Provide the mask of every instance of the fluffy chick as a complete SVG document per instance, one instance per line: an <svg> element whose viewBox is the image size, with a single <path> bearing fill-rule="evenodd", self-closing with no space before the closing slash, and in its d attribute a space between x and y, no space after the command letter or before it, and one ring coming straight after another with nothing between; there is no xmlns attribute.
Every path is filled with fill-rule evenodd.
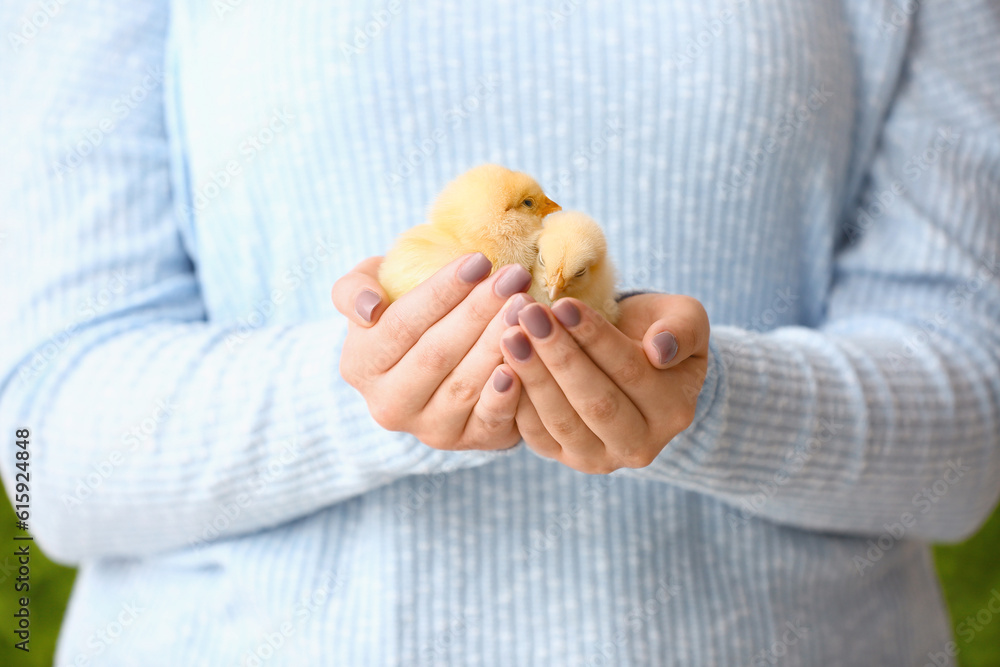
<svg viewBox="0 0 1000 667"><path fill-rule="evenodd" d="M617 323L620 314L615 291L616 271L607 253L607 243L601 227L589 216L577 211L564 211L546 217L538 242L538 253L532 273L533 281L529 294L537 301L550 304L562 296L577 298L600 313L613 324Z"/></svg>
<svg viewBox="0 0 1000 667"><path fill-rule="evenodd" d="M485 164L467 171L446 186L431 207L428 222L416 226L401 234L393 248L387 253L379 271L379 280L392 302L405 294L449 262L463 254L478 251L486 255L492 263L494 271L507 264L519 263L531 272L536 256L536 241L541 230L543 217L562 208L546 196L539 184L529 175L492 164Z"/></svg>

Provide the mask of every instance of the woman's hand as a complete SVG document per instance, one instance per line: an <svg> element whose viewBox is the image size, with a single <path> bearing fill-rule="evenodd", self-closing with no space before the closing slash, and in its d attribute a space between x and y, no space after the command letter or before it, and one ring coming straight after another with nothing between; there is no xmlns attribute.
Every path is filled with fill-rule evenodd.
<svg viewBox="0 0 1000 667"><path fill-rule="evenodd" d="M520 378L523 389L516 415L517 427L529 446L538 453L585 473L607 473L623 467L639 468L649 465L672 438L691 425L707 369L709 322L702 304L691 297L645 293L622 300L618 329L577 299L562 298L550 308L536 302L522 307L517 314L519 325L508 329L501 338L503 357Z"/></svg>
<svg viewBox="0 0 1000 667"><path fill-rule="evenodd" d="M521 385L499 354L499 338L506 326L500 314L509 297L528 288L531 275L520 265L505 266L484 281L491 269L490 261L479 252L457 259L390 305L377 277L382 257L369 257L337 281L331 294L335 305L351 321L341 356L340 371L345 380L362 393L375 420L386 429L411 433L427 445L439 449L505 449L521 440L514 419Z"/></svg>

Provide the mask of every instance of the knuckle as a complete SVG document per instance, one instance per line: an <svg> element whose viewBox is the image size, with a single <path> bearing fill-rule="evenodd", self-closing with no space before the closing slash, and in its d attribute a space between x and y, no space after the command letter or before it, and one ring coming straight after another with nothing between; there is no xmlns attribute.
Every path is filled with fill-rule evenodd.
<svg viewBox="0 0 1000 667"><path fill-rule="evenodd" d="M619 457L626 467L631 468L644 468L650 465L656 457L656 452L647 447L637 447L626 452Z"/></svg>
<svg viewBox="0 0 1000 667"><path fill-rule="evenodd" d="M572 457L563 462L574 469L589 475L607 475L616 470L621 466L617 465L606 456L595 458L589 458L581 459L576 457Z"/></svg>
<svg viewBox="0 0 1000 667"><path fill-rule="evenodd" d="M638 357L630 355L619 367L615 373L615 377L616 383L620 386L636 386L644 376L647 370L646 364L642 363Z"/></svg>
<svg viewBox="0 0 1000 667"><path fill-rule="evenodd" d="M375 421L383 428L390 431L399 431L404 430L405 423L403 417L400 412L395 406L388 402L380 401L369 401L368 404L369 411Z"/></svg>
<svg viewBox="0 0 1000 667"><path fill-rule="evenodd" d="M558 440L562 440L568 438L576 433L579 427L577 420L571 417L554 417L548 427L549 432Z"/></svg>
<svg viewBox="0 0 1000 667"><path fill-rule="evenodd" d="M467 404L476 399L481 394L481 388L471 381L464 378L453 378L448 383L446 390L446 394L452 403Z"/></svg>
<svg viewBox="0 0 1000 667"><path fill-rule="evenodd" d="M451 280L432 280L428 286L430 293L430 299L436 304L445 305L451 308L457 300L455 287Z"/></svg>
<svg viewBox="0 0 1000 667"><path fill-rule="evenodd" d="M475 322L482 323L491 321L498 311L499 307L491 306L486 299L476 298L474 294L468 303L469 311L469 320Z"/></svg>
<svg viewBox="0 0 1000 667"><path fill-rule="evenodd" d="M412 341L418 339L418 333L413 323L409 320L401 316L397 310L391 309L385 312L379 322L388 340L393 342L389 345L396 344L400 341Z"/></svg>
<svg viewBox="0 0 1000 667"><path fill-rule="evenodd" d="M572 349L567 346L558 346L546 355L545 364L552 374L564 373L572 368L575 356Z"/></svg>
<svg viewBox="0 0 1000 667"><path fill-rule="evenodd" d="M612 392L608 392L596 398L588 400L584 407L587 414L592 415L597 421L611 421L618 413L621 407L619 398Z"/></svg>
<svg viewBox="0 0 1000 667"><path fill-rule="evenodd" d="M696 411L696 402L679 401L667 416L667 428L672 435L676 435L687 429L693 423Z"/></svg>
<svg viewBox="0 0 1000 667"><path fill-rule="evenodd" d="M418 353L418 361L421 367L432 374L440 374L451 370L453 366L450 356L442 349L435 345L431 344L422 347Z"/></svg>
<svg viewBox="0 0 1000 667"><path fill-rule="evenodd" d="M447 437L442 433L435 431L418 438L421 442L432 449L441 450L454 450L463 448L461 440L457 441L453 438Z"/></svg>

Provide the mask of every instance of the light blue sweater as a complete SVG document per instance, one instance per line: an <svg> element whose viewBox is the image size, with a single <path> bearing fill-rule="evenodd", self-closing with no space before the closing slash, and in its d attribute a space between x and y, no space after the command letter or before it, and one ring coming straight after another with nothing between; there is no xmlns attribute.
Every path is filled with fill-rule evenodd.
<svg viewBox="0 0 1000 667"><path fill-rule="evenodd" d="M31 428L31 529L47 554L81 568L61 639L58 665L922 665L965 645L952 637L926 542L967 537L989 513L1000 489L1000 8L987 0L890 4L868 0L391 2L71 1L0 9L2 102L0 425L4 485L14 483L14 428ZM623 287L691 294L705 304L712 322L710 366L694 422L648 468L587 477L518 447L503 453L443 452L379 428L337 370L346 324L330 304L330 285L361 258L383 253L398 232L420 221L435 193L457 173L487 160L530 172L562 206L586 211L604 224Z"/></svg>

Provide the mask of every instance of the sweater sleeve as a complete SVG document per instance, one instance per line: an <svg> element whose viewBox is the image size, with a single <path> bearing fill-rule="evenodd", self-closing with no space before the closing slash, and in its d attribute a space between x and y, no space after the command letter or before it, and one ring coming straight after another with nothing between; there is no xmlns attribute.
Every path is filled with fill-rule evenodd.
<svg viewBox="0 0 1000 667"><path fill-rule="evenodd" d="M372 421L361 397L340 378L337 360L347 324L332 310L328 319L292 326L263 326L248 332L214 324L207 315L196 272L174 216L163 92L165 42L169 18L165 2L81 2L49 4L55 13L40 25L34 2L0 12L4 35L14 35L0 63L6 102L0 106L0 123L6 134L0 193L4 237L0 245L0 289L4 306L0 320L0 432L4 433L0 465L7 490L15 487L15 429L30 429L30 529L49 555L68 563L101 556L141 555L239 534L287 522L407 475L435 473L486 463L502 453L435 451L406 435L385 432Z"/></svg>
<svg viewBox="0 0 1000 667"><path fill-rule="evenodd" d="M733 506L727 518L735 529L758 517L806 529L863 534L904 531L909 538L947 541L967 537L988 516L1000 492L1000 126L1000 8L993 2L973 0L955 3L921 3L916 15L900 26L887 22L881 29L912 30L907 59L874 150L858 207L847 214L823 321L815 327L784 327L761 333L730 326L712 327L708 378L699 395L695 423L672 442L648 468L620 473L664 481L719 497Z"/></svg>

